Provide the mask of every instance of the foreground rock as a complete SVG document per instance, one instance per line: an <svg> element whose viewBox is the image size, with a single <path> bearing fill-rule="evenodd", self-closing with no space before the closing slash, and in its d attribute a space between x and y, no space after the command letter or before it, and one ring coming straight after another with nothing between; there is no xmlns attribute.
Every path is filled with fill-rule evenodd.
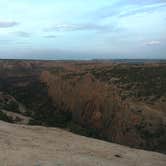
<svg viewBox="0 0 166 166"><path fill-rule="evenodd" d="M69 166L67 165L76 166L111 166L162 166L166 166L166 155L158 153L153 152L149 152L141 150L132 149L127 147L105 142L98 140L76 135L66 131L56 128L35 127L27 126L21 126L7 123L0 121L0 165L3 166Z"/></svg>

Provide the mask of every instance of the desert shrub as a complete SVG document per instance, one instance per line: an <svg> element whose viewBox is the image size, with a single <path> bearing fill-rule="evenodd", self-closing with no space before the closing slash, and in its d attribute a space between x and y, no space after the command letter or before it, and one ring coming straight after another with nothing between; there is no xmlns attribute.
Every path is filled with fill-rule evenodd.
<svg viewBox="0 0 166 166"><path fill-rule="evenodd" d="M15 101L11 101L7 104L4 104L3 109L14 112L19 112L18 103Z"/></svg>
<svg viewBox="0 0 166 166"><path fill-rule="evenodd" d="M57 110L57 108L56 107L51 105L51 102L46 102L41 105L41 107L40 107L34 111L31 117L34 119L31 122L30 120L30 124L37 125L43 125L48 126L61 127L65 128L67 125L68 121L72 120L71 119L71 113L69 112L65 112Z"/></svg>
<svg viewBox="0 0 166 166"><path fill-rule="evenodd" d="M67 126L68 129L73 132L80 135L88 136L87 129L83 127L78 124L73 122L69 122Z"/></svg>
<svg viewBox="0 0 166 166"><path fill-rule="evenodd" d="M67 126L67 127L70 131L80 135L87 136L88 137L99 138L99 134L97 129L91 128L86 128L80 125L79 124L72 121L70 121Z"/></svg>
<svg viewBox="0 0 166 166"><path fill-rule="evenodd" d="M8 117L6 114L1 111L0 112L0 120L1 120L12 123L13 122L12 118Z"/></svg>

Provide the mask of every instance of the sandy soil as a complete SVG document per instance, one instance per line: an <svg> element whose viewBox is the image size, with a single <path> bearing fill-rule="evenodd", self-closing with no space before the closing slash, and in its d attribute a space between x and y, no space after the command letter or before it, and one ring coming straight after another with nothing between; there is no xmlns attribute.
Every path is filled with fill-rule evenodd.
<svg viewBox="0 0 166 166"><path fill-rule="evenodd" d="M106 142L77 135L71 133L57 128L34 127L28 126L11 124L0 121L0 166L166 166L166 155L158 153L139 150L133 149L115 144Z"/></svg>

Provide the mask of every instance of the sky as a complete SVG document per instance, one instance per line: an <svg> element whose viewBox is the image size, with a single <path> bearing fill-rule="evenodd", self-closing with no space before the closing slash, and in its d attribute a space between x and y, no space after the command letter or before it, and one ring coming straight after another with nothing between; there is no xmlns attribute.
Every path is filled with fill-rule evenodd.
<svg viewBox="0 0 166 166"><path fill-rule="evenodd" d="M0 58L42 59L106 59L125 58L166 59L166 0L0 0Z"/></svg>

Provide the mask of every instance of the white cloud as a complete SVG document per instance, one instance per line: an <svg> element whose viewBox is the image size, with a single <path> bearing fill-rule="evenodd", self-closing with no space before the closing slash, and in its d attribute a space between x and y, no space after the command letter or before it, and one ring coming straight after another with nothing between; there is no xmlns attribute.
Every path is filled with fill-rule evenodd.
<svg viewBox="0 0 166 166"><path fill-rule="evenodd" d="M56 38L58 37L55 35L47 35L43 37L48 38L53 38L51 39Z"/></svg>
<svg viewBox="0 0 166 166"><path fill-rule="evenodd" d="M6 28L15 26L19 24L18 22L12 21L0 21L0 28Z"/></svg>
<svg viewBox="0 0 166 166"><path fill-rule="evenodd" d="M13 33L15 34L15 35L19 37L23 37L26 38L30 37L30 33L22 31L18 31Z"/></svg>
<svg viewBox="0 0 166 166"><path fill-rule="evenodd" d="M153 41L149 41L144 44L150 46L156 45L160 45L161 43L162 42L155 40L151 40Z"/></svg>
<svg viewBox="0 0 166 166"><path fill-rule="evenodd" d="M88 24L59 24L55 25L52 27L46 30L49 31L76 31L91 30L102 30L104 29L105 30L109 28L106 26L99 25L95 24L91 24L87 23Z"/></svg>

